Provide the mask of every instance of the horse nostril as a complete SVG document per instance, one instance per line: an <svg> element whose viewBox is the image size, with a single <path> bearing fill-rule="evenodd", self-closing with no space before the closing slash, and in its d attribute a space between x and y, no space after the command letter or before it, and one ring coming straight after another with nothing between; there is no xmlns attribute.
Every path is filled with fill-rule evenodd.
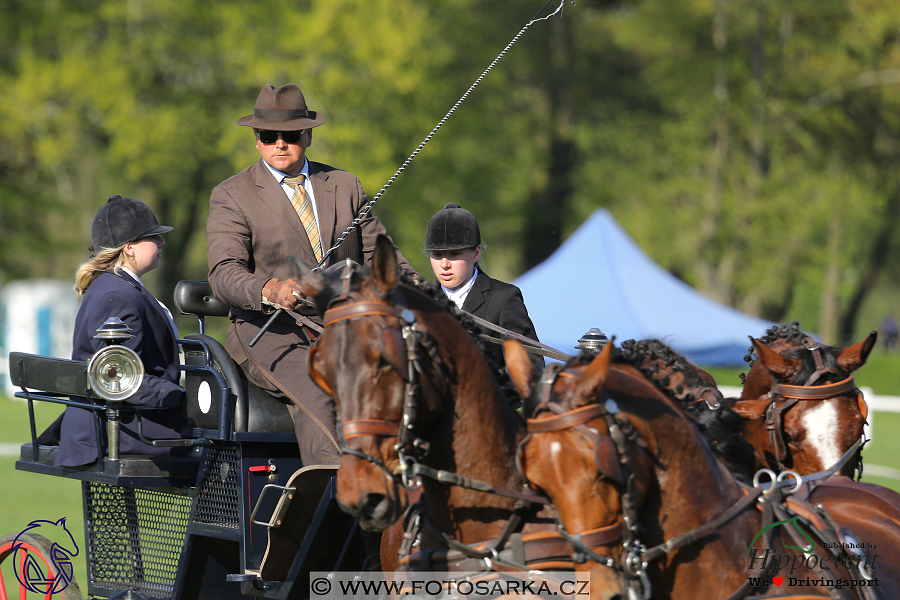
<svg viewBox="0 0 900 600"><path fill-rule="evenodd" d="M360 500L359 509L361 516L370 517L375 515L379 508L386 499L385 494L371 493L366 495Z"/></svg>

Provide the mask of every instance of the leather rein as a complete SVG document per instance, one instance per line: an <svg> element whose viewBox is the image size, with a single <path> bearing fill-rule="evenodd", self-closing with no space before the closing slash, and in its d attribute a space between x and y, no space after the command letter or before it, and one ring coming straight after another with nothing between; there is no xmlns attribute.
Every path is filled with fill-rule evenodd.
<svg viewBox="0 0 900 600"><path fill-rule="evenodd" d="M783 462L787 457L787 442L784 436L784 414L800 401L826 400L855 394L863 419L867 417L867 406L851 375L839 382L816 386L815 383L825 375L830 374L838 376L843 375L834 367L825 367L821 347L812 337L807 337L802 340L802 346L811 352L816 368L803 385L790 385L773 381L769 392L759 399L770 399L771 403L765 413L765 426L769 433L770 443L780 471L786 468Z"/></svg>

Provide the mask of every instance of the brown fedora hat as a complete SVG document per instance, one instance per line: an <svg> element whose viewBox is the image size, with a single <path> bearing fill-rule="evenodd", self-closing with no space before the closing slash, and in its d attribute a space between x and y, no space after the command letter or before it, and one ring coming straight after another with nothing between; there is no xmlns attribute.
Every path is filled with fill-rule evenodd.
<svg viewBox="0 0 900 600"><path fill-rule="evenodd" d="M263 87L257 99L253 114L243 117L237 121L238 125L252 127L257 129L281 131L296 131L315 127L322 124L326 120L323 114L308 110L302 91L297 85L290 83L279 87L269 84Z"/></svg>

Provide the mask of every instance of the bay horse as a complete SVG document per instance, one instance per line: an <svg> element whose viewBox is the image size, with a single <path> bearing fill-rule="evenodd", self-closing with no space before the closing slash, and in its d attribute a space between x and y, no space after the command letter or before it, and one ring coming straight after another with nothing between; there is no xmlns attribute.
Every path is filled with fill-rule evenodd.
<svg viewBox="0 0 900 600"><path fill-rule="evenodd" d="M359 518L362 528L383 531L409 508L406 488L420 479L424 494L407 518L409 523L400 568L446 571L480 570L491 556L495 566L511 555L509 561L532 568L572 568L568 544L558 535L548 501L527 490L515 463L516 448L526 434L524 421L505 397L472 334L452 315L449 305L400 280L394 248L388 237L378 236L371 268L347 264L342 272L320 275L295 262L301 287L314 300L326 326L309 353L309 376L337 402L342 459L337 482L337 499L344 510ZM418 284L442 299L443 295L433 284ZM504 549L498 558L490 548Z"/></svg>
<svg viewBox="0 0 900 600"><path fill-rule="evenodd" d="M896 569L900 548L900 495L879 486L850 482L808 482L796 485L790 478L771 488L742 486L717 458L681 404L658 389L630 365L611 362L611 344L592 360L577 356L564 367L549 365L536 385L524 349L507 340L506 361L511 378L533 412L528 419L529 434L519 460L527 481L552 499L578 559L587 560L591 568L592 599L653 598L657 600L734 600L753 594L785 594L776 597L802 599L823 597L871 599L900 597L900 574ZM614 542L594 546L584 541L583 532L603 531ZM827 554L829 570L817 570ZM850 580L870 585L862 589L851 586Z"/></svg>
<svg viewBox="0 0 900 600"><path fill-rule="evenodd" d="M776 471L790 469L802 475L821 471L831 467L863 437L867 414L867 407L861 393L856 387L851 374L864 365L876 342L877 334L875 330L863 340L843 350L820 344L799 329L799 323L771 328L761 340L750 339L753 345L747 358L752 364L744 379L741 400L728 403L729 407L746 420L745 435L756 451L761 461ZM846 462L839 471L852 479L856 470L862 471L861 447L854 458Z"/></svg>

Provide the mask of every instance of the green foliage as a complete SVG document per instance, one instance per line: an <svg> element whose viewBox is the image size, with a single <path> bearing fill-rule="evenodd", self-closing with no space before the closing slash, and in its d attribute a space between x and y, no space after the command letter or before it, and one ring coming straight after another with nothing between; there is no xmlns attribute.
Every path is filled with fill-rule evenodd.
<svg viewBox="0 0 900 600"><path fill-rule="evenodd" d="M868 297L900 274L900 243L892 229L900 214L900 69L900 8L894 4L844 0L765 2L756 0L618 1L566 3L562 17L534 23L392 186L375 209L409 259L424 274L430 269L420 250L427 219L447 201L458 201L477 215L490 248L483 259L492 275L509 279L547 256L590 212L606 206L656 261L711 297L772 320L800 319L832 337L845 337L873 318L868 311L892 308ZM249 112L263 83L298 82L311 107L326 114L309 156L358 174L370 195L375 194L457 99L543 3L530 1L278 0L203 2L196 0L1 0L3 46L0 50L0 280L29 276L69 277L86 255L90 219L112 192L139 197L152 205L161 221L177 228L168 238L163 268L151 274L149 285L164 299L177 279L206 277L204 226L211 187L258 159L250 131L233 123Z"/></svg>

